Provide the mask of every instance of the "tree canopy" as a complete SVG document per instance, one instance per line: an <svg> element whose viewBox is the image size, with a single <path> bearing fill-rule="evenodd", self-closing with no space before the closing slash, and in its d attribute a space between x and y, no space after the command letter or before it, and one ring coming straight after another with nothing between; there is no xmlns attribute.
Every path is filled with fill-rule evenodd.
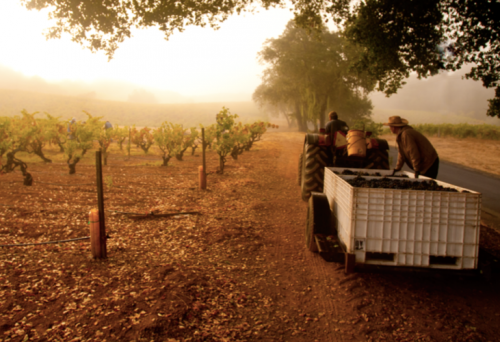
<svg viewBox="0 0 500 342"><path fill-rule="evenodd" d="M309 34L305 29L298 27L294 21L290 21L287 25L285 31L279 38L267 40L259 54L260 62L268 66L262 75L263 82L255 91L253 97L255 101L261 105L270 104L276 109L280 109L285 116L298 124L299 130L306 131L308 122L313 123L316 129L318 124L324 128L326 111L333 108L341 113L342 119L353 122L363 119L368 119L372 106L366 95L374 86L374 80L361 74L349 70L349 61L358 56L359 51L336 33L329 31L324 25L318 35Z"/></svg>
<svg viewBox="0 0 500 342"><path fill-rule="evenodd" d="M486 88L496 88L496 97L491 100L487 114L500 117L500 58L499 29L500 3L496 0L374 0L292 0L296 22L299 26L321 32L322 23L332 19L344 31L347 38L363 48L364 52L354 64L355 69L369 73L378 80L378 89L389 95L396 92L404 83L404 79L413 71L421 77L431 76L442 70L457 70L466 64L472 67L465 77L481 81ZM158 27L169 37L175 30L182 31L189 25L216 27L231 15L261 7L286 6L289 2L282 0L203 0L199 1L143 0L19 0L29 9L49 9L50 17L56 20L56 25L47 31L47 38L59 38L63 32L69 33L75 41L94 51L104 50L111 59L121 41L131 36L131 28Z"/></svg>

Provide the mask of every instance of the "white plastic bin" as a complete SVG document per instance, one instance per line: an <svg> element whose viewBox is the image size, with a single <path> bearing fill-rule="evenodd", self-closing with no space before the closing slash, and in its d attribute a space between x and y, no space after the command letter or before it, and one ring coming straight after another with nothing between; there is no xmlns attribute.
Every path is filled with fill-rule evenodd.
<svg viewBox="0 0 500 342"><path fill-rule="evenodd" d="M328 199L340 241L347 252L355 254L357 263L384 265L452 269L477 269L478 257L481 207L481 194L473 191L442 182L436 181L441 186L459 190L455 192L389 189L371 188L355 188L344 180L356 177L335 174L334 170L340 173L346 168L325 168L324 191ZM364 172L391 175L392 171L384 170L349 169L354 172ZM408 175L410 181L419 181L430 180L424 176L416 180L411 172L398 172ZM375 178L366 176L367 179Z"/></svg>

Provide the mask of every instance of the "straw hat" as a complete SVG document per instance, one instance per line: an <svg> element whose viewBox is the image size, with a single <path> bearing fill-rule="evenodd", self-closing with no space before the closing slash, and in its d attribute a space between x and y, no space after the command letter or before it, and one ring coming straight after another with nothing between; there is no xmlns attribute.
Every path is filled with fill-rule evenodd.
<svg viewBox="0 0 500 342"><path fill-rule="evenodd" d="M408 124L408 120L404 119L403 119L399 116L391 116L393 117L389 117L389 122L387 123L382 124L386 126L391 126L400 127L405 126Z"/></svg>

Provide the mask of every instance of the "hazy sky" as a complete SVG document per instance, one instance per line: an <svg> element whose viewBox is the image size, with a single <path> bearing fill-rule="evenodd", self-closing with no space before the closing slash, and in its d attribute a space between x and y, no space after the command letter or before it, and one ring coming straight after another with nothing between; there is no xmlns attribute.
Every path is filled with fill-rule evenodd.
<svg viewBox="0 0 500 342"><path fill-rule="evenodd" d="M258 13L233 16L223 23L218 31L208 28L189 27L184 33L175 33L167 42L159 29L136 30L131 38L122 43L109 63L104 53L93 54L70 40L69 36L54 40L46 40L42 33L44 29L51 26L46 12L28 11L21 6L19 0L0 0L0 64L29 76L37 75L49 81L69 80L80 80L88 82L105 79L121 80L134 83L144 87L175 91L186 96L215 93L246 93L251 94L260 83L260 74L264 67L257 63L257 53L261 49L265 39L278 37L283 31L286 24L293 16L289 10L283 9L262 10Z"/></svg>

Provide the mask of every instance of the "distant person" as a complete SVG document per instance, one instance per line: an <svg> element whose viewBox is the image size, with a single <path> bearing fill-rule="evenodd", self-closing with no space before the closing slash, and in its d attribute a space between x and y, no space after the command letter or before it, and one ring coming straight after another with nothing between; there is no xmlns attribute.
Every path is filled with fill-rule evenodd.
<svg viewBox="0 0 500 342"><path fill-rule="evenodd" d="M69 138L70 140L74 140L75 138L73 134L76 127L72 127L76 124L76 118L73 118L68 124L67 133L68 131Z"/></svg>
<svg viewBox="0 0 500 342"><path fill-rule="evenodd" d="M111 129L113 128L112 124L108 121L107 120L104 126L104 129L107 130L107 129Z"/></svg>
<svg viewBox="0 0 500 342"><path fill-rule="evenodd" d="M335 111L331 111L329 114L329 118L330 120L327 124L325 130L326 134L332 134L332 135L337 131L342 131L346 133L349 129L348 125L343 121L338 119L338 115Z"/></svg>
<svg viewBox="0 0 500 342"><path fill-rule="evenodd" d="M408 121L398 116L392 116L384 125L389 127L392 133L397 135L396 139L398 146L398 158L396 166L393 171L393 175L402 168L405 162L415 173L416 179L420 175L435 179L438 175L439 163L438 155L435 149L426 137L422 134L418 132L408 125Z"/></svg>

